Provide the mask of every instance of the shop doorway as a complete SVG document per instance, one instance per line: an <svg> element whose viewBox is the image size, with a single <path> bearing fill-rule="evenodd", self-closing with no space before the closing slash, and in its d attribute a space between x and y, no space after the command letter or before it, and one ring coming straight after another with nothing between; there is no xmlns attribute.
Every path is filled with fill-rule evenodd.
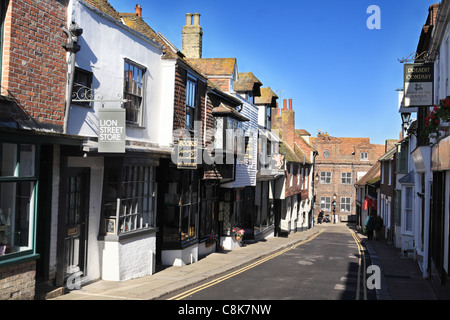
<svg viewBox="0 0 450 320"><path fill-rule="evenodd" d="M63 220L60 225L63 241L63 249L60 253L60 261L62 268L61 276L58 278L62 285L68 286L70 285L74 286L80 280L82 276L86 276L87 264L87 243L88 221L90 170L89 168L67 168L65 178L62 183L62 196L61 198L64 202L61 207L63 211L59 218Z"/></svg>

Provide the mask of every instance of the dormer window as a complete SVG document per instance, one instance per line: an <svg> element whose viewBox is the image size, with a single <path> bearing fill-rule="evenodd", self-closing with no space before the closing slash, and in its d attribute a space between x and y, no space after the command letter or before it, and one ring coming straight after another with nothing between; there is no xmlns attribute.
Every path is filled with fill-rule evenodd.
<svg viewBox="0 0 450 320"><path fill-rule="evenodd" d="M368 152L361 152L360 155L360 160L363 161L368 161Z"/></svg>

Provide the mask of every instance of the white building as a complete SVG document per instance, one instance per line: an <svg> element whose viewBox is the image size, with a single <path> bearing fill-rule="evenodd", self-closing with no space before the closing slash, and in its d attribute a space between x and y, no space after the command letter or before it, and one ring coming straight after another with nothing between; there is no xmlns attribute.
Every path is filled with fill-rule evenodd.
<svg viewBox="0 0 450 320"><path fill-rule="evenodd" d="M69 84L73 74L72 98L67 118L67 134L84 137L83 150L66 148L54 159L55 163L61 163L62 170L57 175L61 181L68 180L68 185L54 192L54 203L64 215L54 216L55 246L51 262L64 267L59 272L58 283L65 282L77 269L83 273L82 279L88 281L99 279L121 281L152 274L155 270L156 236L156 215L157 195L156 170L161 156L167 156L172 151L167 130L171 132L172 112L163 112L164 80L162 60L163 47L157 43L123 24L117 12L110 6L100 6L101 1L72 0L69 4L67 30L83 29L77 40L80 50L73 54L68 53L68 66L75 55L75 71L70 68L68 74ZM99 140L102 132L123 141L122 151L102 151ZM101 128L100 117L107 111L106 117L120 113L120 122L106 118L105 123L119 124L118 126Z"/></svg>

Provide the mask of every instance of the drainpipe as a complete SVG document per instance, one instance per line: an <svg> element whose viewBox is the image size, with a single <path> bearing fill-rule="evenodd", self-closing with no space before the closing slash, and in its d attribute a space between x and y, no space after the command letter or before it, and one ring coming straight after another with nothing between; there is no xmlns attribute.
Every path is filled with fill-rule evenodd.
<svg viewBox="0 0 450 320"><path fill-rule="evenodd" d="M63 44L63 47L69 55L67 63L67 77L66 88L65 107L65 111L63 129L63 133L66 134L70 109L71 100L72 92L75 70L75 54L82 48L78 44L78 37L83 33L83 29L79 28L73 21L69 29L62 27L63 32L65 33L68 39L66 44Z"/></svg>

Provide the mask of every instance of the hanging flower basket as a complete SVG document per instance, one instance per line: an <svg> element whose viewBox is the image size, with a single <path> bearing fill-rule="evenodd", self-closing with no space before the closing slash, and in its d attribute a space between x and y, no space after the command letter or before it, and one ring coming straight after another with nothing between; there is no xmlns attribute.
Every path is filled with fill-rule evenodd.
<svg viewBox="0 0 450 320"><path fill-rule="evenodd" d="M436 138L436 139L440 137L442 133L447 134L449 130L450 114L450 95L446 99L442 99L439 106L435 105L432 110L425 119L425 125L423 131L422 130L423 137L428 139L430 136Z"/></svg>

